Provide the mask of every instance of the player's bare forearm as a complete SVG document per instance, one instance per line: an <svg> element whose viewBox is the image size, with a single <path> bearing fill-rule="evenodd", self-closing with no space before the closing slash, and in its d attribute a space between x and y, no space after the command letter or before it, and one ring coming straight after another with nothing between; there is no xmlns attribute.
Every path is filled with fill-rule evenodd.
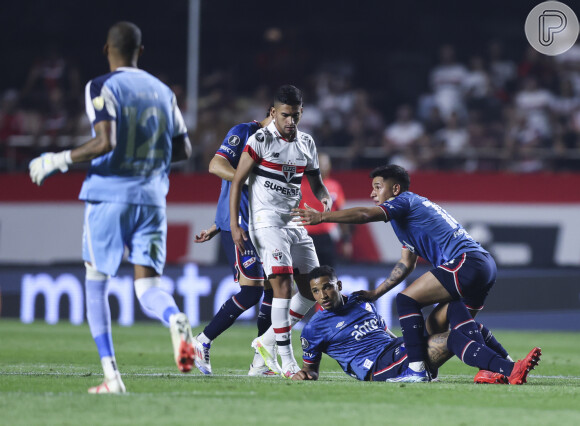
<svg viewBox="0 0 580 426"><path fill-rule="evenodd" d="M382 283L377 288L377 298L383 295L395 287L400 283L410 274L411 270L405 263L399 261L394 267L391 272L388 278Z"/></svg>
<svg viewBox="0 0 580 426"><path fill-rule="evenodd" d="M353 208L331 212L319 212L313 209L294 209L292 214L296 219L296 220L304 225L315 225L324 222L344 223L361 224L376 221L385 220L385 215L380 207L373 207L369 208L363 207L357 207Z"/></svg>
<svg viewBox="0 0 580 426"><path fill-rule="evenodd" d="M71 159L73 163L85 162L101 156L113 150L114 148L114 143L112 139L112 121L100 121L95 126L95 137L71 151Z"/></svg>
<svg viewBox="0 0 580 426"><path fill-rule="evenodd" d="M202 231L199 235L195 235L195 239L194 242L197 243L202 243L210 240L216 235L220 232L215 223L208 229Z"/></svg>
<svg viewBox="0 0 580 426"><path fill-rule="evenodd" d="M323 182L320 175L313 176L311 175L307 175L313 193L318 200L323 204L325 213L331 210L333 202L329 192Z"/></svg>
<svg viewBox="0 0 580 426"><path fill-rule="evenodd" d="M171 162L175 162L185 160L191 157L192 152L192 148L191 143L187 134L183 134L172 138L172 151Z"/></svg>

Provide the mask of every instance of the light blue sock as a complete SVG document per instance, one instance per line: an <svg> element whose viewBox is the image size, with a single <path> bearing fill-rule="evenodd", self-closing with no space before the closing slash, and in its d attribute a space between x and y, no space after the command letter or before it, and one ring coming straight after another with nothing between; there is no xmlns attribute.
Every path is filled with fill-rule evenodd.
<svg viewBox="0 0 580 426"><path fill-rule="evenodd" d="M141 306L149 313L150 313L162 321L165 326L169 326L169 317L172 315L180 312L173 297L159 287L151 287L143 293L139 299Z"/></svg>
<svg viewBox="0 0 580 426"><path fill-rule="evenodd" d="M107 295L108 282L105 280L94 280L86 279L85 284L87 318L92 336L97 346L100 358L107 356L114 357L114 349L112 340L111 325L111 319L109 303Z"/></svg>

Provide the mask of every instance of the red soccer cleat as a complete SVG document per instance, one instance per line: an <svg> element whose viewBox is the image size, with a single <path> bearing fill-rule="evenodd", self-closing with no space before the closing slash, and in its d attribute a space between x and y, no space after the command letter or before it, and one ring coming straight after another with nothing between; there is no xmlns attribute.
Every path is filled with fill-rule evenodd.
<svg viewBox="0 0 580 426"><path fill-rule="evenodd" d="M541 355L541 348L535 346L523 360L518 360L515 364L511 373L508 378L508 383L514 385L520 385L526 383L527 376L532 369L539 363Z"/></svg>
<svg viewBox="0 0 580 426"><path fill-rule="evenodd" d="M508 378L503 374L490 371L486 370L481 370L474 376L474 383L497 384L508 384Z"/></svg>

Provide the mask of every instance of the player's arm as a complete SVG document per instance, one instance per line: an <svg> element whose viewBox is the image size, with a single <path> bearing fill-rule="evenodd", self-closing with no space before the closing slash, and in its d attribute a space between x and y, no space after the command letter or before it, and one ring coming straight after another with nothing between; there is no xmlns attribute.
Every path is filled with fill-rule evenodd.
<svg viewBox="0 0 580 426"><path fill-rule="evenodd" d="M256 163L252 157L245 151L240 158L230 189L230 225L233 241L241 252L245 252L245 247L244 243L248 238L243 229L239 226L238 221L241 198L242 187Z"/></svg>
<svg viewBox="0 0 580 426"><path fill-rule="evenodd" d="M95 124L94 128L95 132L95 137L76 148L55 153L51 152L45 153L31 161L29 167L31 180L38 185L42 184L46 178L53 174L58 170L64 173L68 170L68 166L73 163L89 161L105 154L113 150L116 142L113 133L114 121L103 120Z"/></svg>
<svg viewBox="0 0 580 426"><path fill-rule="evenodd" d="M304 380L318 380L319 374L319 363L313 363L311 364L303 363L303 368L292 376L292 380L297 380L295 381Z"/></svg>
<svg viewBox="0 0 580 426"><path fill-rule="evenodd" d="M216 154L212 159L209 164L209 171L210 173L219 177L222 179L232 182L233 180L236 169L232 167L229 161L225 157Z"/></svg>
<svg viewBox="0 0 580 426"><path fill-rule="evenodd" d="M325 212L330 212L333 203L330 194L327 189L322 180L320 173L315 174L308 174L306 175L308 179L312 192L319 201L323 204Z"/></svg>
<svg viewBox="0 0 580 426"><path fill-rule="evenodd" d="M417 255L411 252L407 249L403 247L401 257L392 270L388 278L380 284L376 289L368 291L362 290L353 293L358 295L365 300L374 301L395 287L400 283L415 269L417 261Z"/></svg>
<svg viewBox="0 0 580 426"><path fill-rule="evenodd" d="M294 208L292 215L297 221L304 225L316 225L325 222L363 224L369 222L384 221L388 219L381 207L358 207L332 212L327 211L323 212L319 212L309 207L305 209Z"/></svg>
<svg viewBox="0 0 580 426"><path fill-rule="evenodd" d="M194 243L202 243L210 240L221 231L219 230L214 222L211 227L207 229L202 231L199 235L195 235Z"/></svg>
<svg viewBox="0 0 580 426"><path fill-rule="evenodd" d="M192 151L192 146L187 133L172 137L172 153L171 162L175 162L185 160L191 157Z"/></svg>

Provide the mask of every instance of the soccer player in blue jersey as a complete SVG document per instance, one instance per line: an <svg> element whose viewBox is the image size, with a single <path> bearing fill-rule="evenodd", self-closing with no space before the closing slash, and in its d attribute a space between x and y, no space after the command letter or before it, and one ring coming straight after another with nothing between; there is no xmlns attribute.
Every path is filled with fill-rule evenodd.
<svg viewBox="0 0 580 426"><path fill-rule="evenodd" d="M229 202L230 187L240 158L249 137L259 129L267 126L271 121L271 107L269 107L265 120L239 124L230 129L209 165L209 171L222 179L221 190L216 211L215 222L210 228L195 236L195 243L203 243L221 232L221 244L234 274L234 280L240 284L240 291L225 302L219 311L199 335L194 338L194 343L205 356L197 365L204 374L211 374L210 350L212 341L230 327L241 314L259 302L264 292L264 296L258 318L258 336L262 335L271 325L270 315L273 291L269 286L264 290L265 277L260 258L252 243L248 241L245 252L240 252L233 242L230 229ZM248 373L251 376L270 376L276 374L265 364L261 355L257 351ZM243 186L241 196L239 223L244 230L248 232L248 186Z"/></svg>
<svg viewBox="0 0 580 426"><path fill-rule="evenodd" d="M292 380L318 380L322 352L326 354L337 361L345 373L359 380L401 382L402 373L408 368L409 356L403 340L391 333L371 302L366 301L359 295L344 296L340 293L342 286L333 268L325 265L314 269L309 275L311 290L315 299L324 310L315 313L302 332L301 340L303 349L303 368L293 376ZM453 330L429 336L426 346L426 361L430 370L436 370L454 354L467 364L481 369L479 374L486 379L478 383L514 384L518 385L526 383L528 372L538 364L541 354L540 348L534 348L524 359L514 363L504 358L473 338L478 329L462 301L448 302L449 320Z"/></svg>
<svg viewBox="0 0 580 426"><path fill-rule="evenodd" d="M158 79L137 67L138 58L143 51L140 28L129 22L118 22L109 29L104 50L111 72L91 80L86 87L86 110L93 127L93 138L75 149L54 153L46 153L30 162L30 175L34 183L41 185L47 177L58 171L66 172L70 164L91 161L91 165L78 198L85 201L85 210L82 254L86 268L86 301L88 322L99 353L104 374L104 383L89 389L89 393L125 393L125 388L116 363L111 331L111 317L107 295L108 277L116 275L126 248L129 262L134 265L135 292L143 309L159 318L165 325L169 325L177 366L183 372L190 371L196 357L189 320L178 308L172 296L161 289L161 274L165 265L167 228L166 209L166 197L169 186L170 162L188 159L191 154L191 146L183 119L172 91Z"/></svg>
<svg viewBox="0 0 580 426"><path fill-rule="evenodd" d="M422 275L395 298L401 326L409 358L409 368L403 372L401 380L411 382L429 380L429 374L425 366L425 322L421 310L424 306L440 303L429 318L429 332L448 330L448 317L445 302L461 299L474 317L483 308L484 302L496 279L496 265L492 257L479 243L475 241L453 217L437 204L424 197L409 191L410 179L406 169L396 165L387 165L371 171L372 185L371 196L378 207L359 207L333 212L319 212L312 209L295 209L294 214L297 220L308 226L324 222L353 223L365 223L375 221L389 221L403 246L402 255L387 280L374 290L359 292L367 300L375 300L404 280L415 268L419 255L433 265L433 269ZM482 326L481 334L487 345L507 359L511 360L507 352L486 328Z"/></svg>

